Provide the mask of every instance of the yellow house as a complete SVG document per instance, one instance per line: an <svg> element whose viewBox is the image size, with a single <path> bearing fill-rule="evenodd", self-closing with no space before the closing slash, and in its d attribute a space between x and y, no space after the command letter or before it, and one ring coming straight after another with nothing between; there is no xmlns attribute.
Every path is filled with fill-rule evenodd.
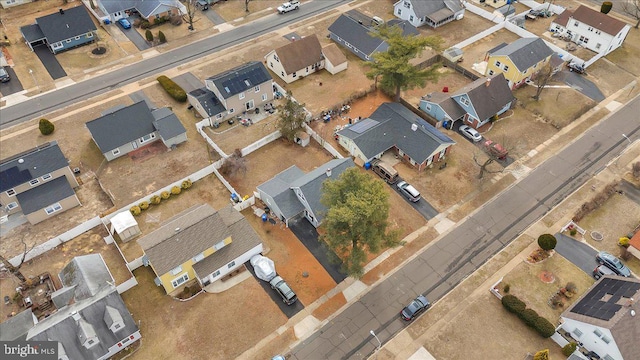
<svg viewBox="0 0 640 360"><path fill-rule="evenodd" d="M156 275L155 282L157 286L163 286L166 292L170 293L192 279L196 279L202 286L206 286L239 268L253 256L264 251L261 239L242 215L230 206L217 211L206 204L195 206L182 212L171 219L163 226L137 241L144 251L143 262L145 266L150 266Z"/></svg>
<svg viewBox="0 0 640 360"><path fill-rule="evenodd" d="M485 60L487 64L485 75L491 76L502 72L512 90L520 86L533 77L536 73L540 71L549 60L554 53L541 38L521 38L509 44L502 44L488 52Z"/></svg>

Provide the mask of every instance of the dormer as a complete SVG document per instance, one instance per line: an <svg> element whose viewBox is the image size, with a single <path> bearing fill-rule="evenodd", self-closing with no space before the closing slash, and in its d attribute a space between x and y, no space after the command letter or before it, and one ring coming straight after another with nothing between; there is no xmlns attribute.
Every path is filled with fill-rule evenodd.
<svg viewBox="0 0 640 360"><path fill-rule="evenodd" d="M78 321L78 338L81 345L88 349L92 348L100 342L93 326L84 319L80 317Z"/></svg>
<svg viewBox="0 0 640 360"><path fill-rule="evenodd" d="M124 328L125 325L122 317L118 310L112 307L107 305L105 309L104 320L109 329L115 334L118 331Z"/></svg>

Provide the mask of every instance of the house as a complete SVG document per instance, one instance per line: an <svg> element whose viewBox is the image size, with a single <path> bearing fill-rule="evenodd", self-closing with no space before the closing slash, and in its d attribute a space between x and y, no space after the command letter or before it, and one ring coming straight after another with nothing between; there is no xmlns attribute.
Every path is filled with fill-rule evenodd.
<svg viewBox="0 0 640 360"><path fill-rule="evenodd" d="M394 4L394 15L399 18L407 21L412 25L416 27L427 25L433 28L437 28L454 20L459 20L463 18L465 10L461 0L400 0Z"/></svg>
<svg viewBox="0 0 640 360"><path fill-rule="evenodd" d="M541 38L521 38L507 45L502 44L488 52L485 58L487 65L485 75L490 76L495 74L502 73L509 83L509 87L512 89L519 87L538 73L550 59L554 53Z"/></svg>
<svg viewBox="0 0 640 360"><path fill-rule="evenodd" d="M0 324L0 341L25 341L29 330L39 321L30 307L25 310L9 318Z"/></svg>
<svg viewBox="0 0 640 360"><path fill-rule="evenodd" d="M592 286L586 292L561 314L561 324L557 330L563 332L572 338L570 341L576 342L581 352L596 354L593 358L597 358L605 360L627 360L640 358L640 347L638 341L640 334L640 323L636 313L638 309L637 303L640 298L640 280L632 277L628 278L607 275L603 277Z"/></svg>
<svg viewBox="0 0 640 360"><path fill-rule="evenodd" d="M57 12L41 17L36 18L35 24L20 27L20 31L26 43L32 51L38 46L42 45L46 45L50 50L54 54L79 46L93 42L97 35L97 29L91 17L84 6L78 6L65 10L61 9Z"/></svg>
<svg viewBox="0 0 640 360"><path fill-rule="evenodd" d="M290 83L301 78L324 68L325 62L320 43L316 35L314 34L303 38L291 41L290 43L269 52L265 57L267 63L270 70L286 82Z"/></svg>
<svg viewBox="0 0 640 360"><path fill-rule="evenodd" d="M163 18L168 18L172 16L179 16L187 13L186 7L179 0L120 0L116 1L112 0L95 0L96 5L104 14L108 14L108 18L110 22L114 22L121 18L125 18L134 13L139 14L140 17L148 21L152 24L157 20ZM102 20L108 19L104 17Z"/></svg>
<svg viewBox="0 0 640 360"><path fill-rule="evenodd" d="M506 6L504 5L508 5L509 0L487 0L483 3L497 9Z"/></svg>
<svg viewBox="0 0 640 360"><path fill-rule="evenodd" d="M363 14L360 13L355 10L351 10L345 14L340 15L328 28L330 38L337 43L363 60L372 62L374 53L387 51L389 45L384 40L372 36L370 32L375 31L375 27L365 24L372 24L371 20ZM399 20L393 20L389 21L388 26L398 26L402 28L404 36L417 35L419 34L418 30L407 21Z"/></svg>
<svg viewBox="0 0 640 360"><path fill-rule="evenodd" d="M342 71L346 70L348 66L347 58L346 57L336 44L332 43L327 45L322 48L322 53L325 59L325 69L333 75Z"/></svg>
<svg viewBox="0 0 640 360"><path fill-rule="evenodd" d="M73 189L79 186L74 174L69 166L69 162L63 154L57 143L53 141L0 161L0 203L8 215L19 212L23 213L31 224L36 224L60 213L79 205L80 202Z"/></svg>
<svg viewBox="0 0 640 360"><path fill-rule="evenodd" d="M640 231L636 231L636 232L631 238L629 242L629 247L627 248L630 253L638 259L640 260Z"/></svg>
<svg viewBox="0 0 640 360"><path fill-rule="evenodd" d="M205 82L205 87L191 91L188 95L189 102L203 118L210 120L210 126L247 111L255 110L264 104L273 100L274 96L273 79L264 65L260 62L252 61L217 75L207 78Z"/></svg>
<svg viewBox="0 0 640 360"><path fill-rule="evenodd" d="M423 170L435 162L442 161L455 142L419 117L406 107L398 103L383 103L369 117L341 130L337 134L339 144L343 147L354 157L365 163L381 157L385 151L392 150L400 157L409 163L419 171Z"/></svg>
<svg viewBox="0 0 640 360"><path fill-rule="evenodd" d="M110 109L102 113L102 116L85 124L96 144L105 158L110 161L122 156L138 148L160 139L167 148L172 148L187 140L186 130L177 117L169 108L150 110L145 101L139 101L131 105Z"/></svg>
<svg viewBox="0 0 640 360"><path fill-rule="evenodd" d="M420 100L419 108L439 122L450 122L452 126L444 126L451 129L456 121L461 121L474 128L478 128L509 109L515 104L515 99L503 74L499 74L481 78L451 94L435 92L426 95Z"/></svg>
<svg viewBox="0 0 640 360"><path fill-rule="evenodd" d="M291 220L305 216L314 227L318 227L324 217L326 209L320 202L322 194L322 184L327 180L336 179L347 169L356 165L351 158L344 158L331 160L306 174L300 169L294 165L276 175L275 177L257 187L260 199L267 205L272 213L288 225Z"/></svg>
<svg viewBox="0 0 640 360"><path fill-rule="evenodd" d="M76 257L61 270L59 277L63 287L50 295L58 311L36 323L28 332L26 340L34 342L39 341L58 341L58 359L84 359L89 360L108 359L142 337L137 325L117 290L110 272L100 254L90 254Z"/></svg>
<svg viewBox="0 0 640 360"><path fill-rule="evenodd" d="M137 241L144 251L143 264L151 267L156 275L155 284L164 288L168 295L191 279L196 279L203 287L220 279L239 268L253 256L263 251L263 246L260 238L245 218L236 210L229 206L216 211L210 206L205 204L191 207L167 221L164 225Z"/></svg>
<svg viewBox="0 0 640 360"><path fill-rule="evenodd" d="M608 54L621 46L632 26L611 16L592 9L581 4L574 12L566 10L552 21L550 27L550 31L570 36L571 41L588 49L603 55L603 56Z"/></svg>
<svg viewBox="0 0 640 360"><path fill-rule="evenodd" d="M8 8L20 5L29 3L35 1L33 0L0 0L0 6L5 9Z"/></svg>

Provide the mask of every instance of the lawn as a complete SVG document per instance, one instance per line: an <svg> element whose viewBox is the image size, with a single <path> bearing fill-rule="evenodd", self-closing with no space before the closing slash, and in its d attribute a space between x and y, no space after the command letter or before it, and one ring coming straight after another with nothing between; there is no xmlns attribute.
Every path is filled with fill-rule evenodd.
<svg viewBox="0 0 640 360"><path fill-rule="evenodd" d="M543 90L538 101L533 98L537 89L532 86L524 86L514 92L514 96L518 97L518 104L523 108L532 113L537 119L558 128L563 128L585 113L596 105L594 101L577 91L570 88L547 88Z"/></svg>

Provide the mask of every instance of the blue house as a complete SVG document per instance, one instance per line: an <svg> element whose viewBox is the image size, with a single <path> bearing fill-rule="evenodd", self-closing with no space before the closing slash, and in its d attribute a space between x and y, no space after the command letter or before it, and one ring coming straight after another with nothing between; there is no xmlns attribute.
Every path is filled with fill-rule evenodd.
<svg viewBox="0 0 640 360"><path fill-rule="evenodd" d="M460 121L474 128L478 128L490 121L493 117L501 114L510 109L516 101L503 74L501 73L490 77L483 77L451 94L434 92L423 96L419 104L419 108L438 121L446 121L451 123L450 129L456 121Z"/></svg>
<svg viewBox="0 0 640 360"><path fill-rule="evenodd" d="M33 51L35 47L45 45L55 54L72 48L93 42L96 38L96 33L97 29L91 17L84 6L77 6L66 10L60 9L58 12L41 17L35 19L35 24L22 26L20 31L28 46Z"/></svg>

